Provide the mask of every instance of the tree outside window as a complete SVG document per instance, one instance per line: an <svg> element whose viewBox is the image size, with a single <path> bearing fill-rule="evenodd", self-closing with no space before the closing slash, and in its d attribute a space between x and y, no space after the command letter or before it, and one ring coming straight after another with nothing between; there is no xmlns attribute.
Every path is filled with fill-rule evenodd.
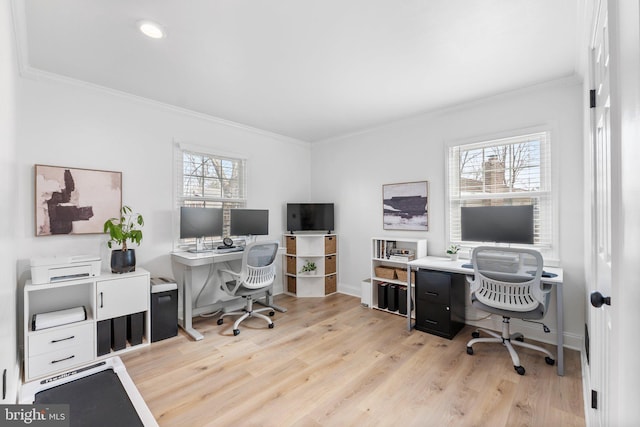
<svg viewBox="0 0 640 427"><path fill-rule="evenodd" d="M178 206L210 207L223 208L224 212L223 232L224 236L228 236L230 227L229 210L233 208L246 208L245 160L182 150L182 157L181 186L179 190Z"/></svg>

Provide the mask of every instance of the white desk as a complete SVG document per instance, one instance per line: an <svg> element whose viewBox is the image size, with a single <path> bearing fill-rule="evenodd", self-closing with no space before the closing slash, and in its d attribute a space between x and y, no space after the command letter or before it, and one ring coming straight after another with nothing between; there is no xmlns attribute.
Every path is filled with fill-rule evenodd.
<svg viewBox="0 0 640 427"><path fill-rule="evenodd" d="M563 327L564 323L563 316L563 271L561 268L544 266L546 272L555 274L558 276L551 278L542 277L542 283L553 285L556 295L556 311L557 357L557 372L560 376L564 375L564 362L563 347L564 343L563 334ZM463 268L462 265L471 263L471 260L461 260L453 261L448 258L428 256L409 262L407 268L408 272L407 277L407 289L411 289L410 279L411 275L411 270L416 270L420 268L468 275L473 274L473 268ZM409 332L413 327L411 317L411 310L407 310L408 328ZM411 307L411 292L407 292L407 307Z"/></svg>
<svg viewBox="0 0 640 427"><path fill-rule="evenodd" d="M209 252L194 253L188 252L172 252L172 260L180 265L183 269L183 274L175 274L178 285L182 287L182 310L183 318L179 320L179 326L193 338L196 340L203 340L203 335L194 329L192 324L193 308L194 269L204 266L210 266L225 262L235 261L239 262L242 258L244 252L229 252L225 253ZM286 309L272 305L272 292L267 290L266 297L266 304L281 312L287 311ZM212 278L216 284L218 279L210 276L215 276L216 272L215 268L210 268L207 278L201 287L205 287Z"/></svg>

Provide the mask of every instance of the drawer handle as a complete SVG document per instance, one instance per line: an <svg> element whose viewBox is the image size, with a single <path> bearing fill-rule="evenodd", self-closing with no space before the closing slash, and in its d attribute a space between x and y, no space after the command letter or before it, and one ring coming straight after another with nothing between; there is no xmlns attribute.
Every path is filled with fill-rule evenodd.
<svg viewBox="0 0 640 427"><path fill-rule="evenodd" d="M55 340L51 340L51 342L52 344L68 340L76 338L74 337L76 336L71 336L66 338Z"/></svg>
<svg viewBox="0 0 640 427"><path fill-rule="evenodd" d="M103 292L100 292L100 308L103 308Z"/></svg>
<svg viewBox="0 0 640 427"><path fill-rule="evenodd" d="M432 296L439 296L439 294L435 292L432 292L428 291L424 293L427 295Z"/></svg>
<svg viewBox="0 0 640 427"><path fill-rule="evenodd" d="M425 318L425 322L431 324L435 325L439 323L437 322L432 320L426 319Z"/></svg>
<svg viewBox="0 0 640 427"><path fill-rule="evenodd" d="M75 355L73 355L69 356L69 357L57 360L53 360L51 363L53 364L61 362L68 360L69 360L75 357Z"/></svg>

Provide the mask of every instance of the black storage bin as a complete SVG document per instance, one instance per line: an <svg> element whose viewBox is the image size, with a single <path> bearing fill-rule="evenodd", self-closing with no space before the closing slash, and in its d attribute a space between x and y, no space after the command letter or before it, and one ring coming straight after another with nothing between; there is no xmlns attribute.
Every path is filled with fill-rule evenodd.
<svg viewBox="0 0 640 427"><path fill-rule="evenodd" d="M176 336L178 331L178 323L177 319L178 313L178 294L177 285L173 280L164 278L151 278L151 342L155 342L172 337Z"/></svg>
<svg viewBox="0 0 640 427"><path fill-rule="evenodd" d="M405 286L399 285L398 288L398 310L400 314L406 315L407 313L407 287Z"/></svg>
<svg viewBox="0 0 640 427"><path fill-rule="evenodd" d="M141 344L143 340L144 322L144 312L132 314L127 316L127 339L130 345L132 346Z"/></svg>
<svg viewBox="0 0 640 427"><path fill-rule="evenodd" d="M111 318L111 348L115 351L121 350L126 348L127 324L127 316L119 316L121 317Z"/></svg>
<svg viewBox="0 0 640 427"><path fill-rule="evenodd" d="M387 294L387 290L388 284L386 283L379 283L378 286L378 308L382 309L386 309L388 305Z"/></svg>
<svg viewBox="0 0 640 427"><path fill-rule="evenodd" d="M110 353L111 345L111 319L99 321L97 323L97 356L101 356Z"/></svg>
<svg viewBox="0 0 640 427"><path fill-rule="evenodd" d="M390 311L394 311L394 312L398 310L398 285L394 284L389 284L387 287L387 309Z"/></svg>

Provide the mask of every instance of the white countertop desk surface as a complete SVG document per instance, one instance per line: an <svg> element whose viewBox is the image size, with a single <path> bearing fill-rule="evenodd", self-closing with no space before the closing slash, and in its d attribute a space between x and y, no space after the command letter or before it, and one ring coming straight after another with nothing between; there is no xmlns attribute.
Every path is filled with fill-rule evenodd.
<svg viewBox="0 0 640 427"><path fill-rule="evenodd" d="M556 277L542 277L542 282L553 285L556 293L556 324L557 346L557 371L558 375L564 375L564 362L563 347L564 343L563 334L563 327L564 323L563 312L563 272L562 268L545 266L544 271L550 273L556 274ZM431 256L428 256L408 262L408 270L416 270L420 268L462 274L473 274L473 268L462 267L463 264L470 264L472 260L461 259L453 261L448 258ZM411 316L408 314L408 329L412 330Z"/></svg>
<svg viewBox="0 0 640 427"><path fill-rule="evenodd" d="M181 252L172 252L171 255L173 260L185 267L184 277L176 278L183 287L182 310L183 318L179 324L185 332L197 341L203 339L203 335L193 328L192 320L193 314L192 298L193 286L193 279L192 268L230 261L241 260L243 256L244 251L219 253L215 251L198 252L194 253L185 251Z"/></svg>
<svg viewBox="0 0 640 427"><path fill-rule="evenodd" d="M240 251L228 252L223 249L219 251L214 250L210 251L193 253L188 251L172 252L171 254L174 261L186 267L185 276L180 281L183 286L182 310L183 318L179 325L193 338L197 341L203 339L203 335L194 329L192 324L193 306L187 302L192 301L193 279L191 268L232 261L237 261L241 260L245 251ZM266 294L266 303L278 311L285 312L286 309L273 304L273 297L269 290ZM284 250L279 247L279 254Z"/></svg>

